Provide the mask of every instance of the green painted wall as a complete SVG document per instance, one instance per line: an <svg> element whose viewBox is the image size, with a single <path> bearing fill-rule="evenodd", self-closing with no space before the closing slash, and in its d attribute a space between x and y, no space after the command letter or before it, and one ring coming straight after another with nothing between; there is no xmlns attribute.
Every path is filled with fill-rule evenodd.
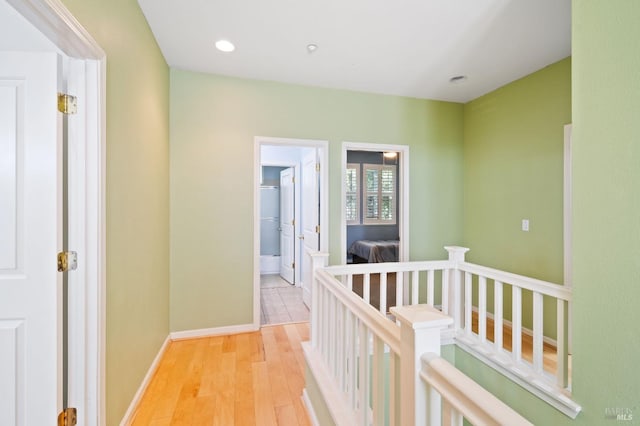
<svg viewBox="0 0 640 426"><path fill-rule="evenodd" d="M571 59L567 58L468 103L464 106L464 244L471 249L467 256L472 262L557 283L563 283L563 153L564 125L571 123ZM530 232L521 232L521 219L530 219Z"/></svg>
<svg viewBox="0 0 640 426"><path fill-rule="evenodd" d="M634 423L640 423L640 341L637 330L640 311L640 85L640 48L637 42L640 38L640 2L633 0L620 0L613 2L574 0L573 5L573 162L574 288L574 390L576 398L585 406L583 421L589 424L604 424L605 409L618 407L633 410Z"/></svg>
<svg viewBox="0 0 640 426"><path fill-rule="evenodd" d="M343 141L400 144L410 145L410 172L411 258L416 259L447 257L442 246L461 242L462 204L462 105L458 104L351 92L224 77L171 69L171 331L252 323L253 291L253 186L254 136L266 136L329 140L330 241L331 261L337 262L339 251L340 175L341 145Z"/></svg>
<svg viewBox="0 0 640 426"><path fill-rule="evenodd" d="M472 262L557 283L563 283L563 169L564 125L571 123L571 59L567 58L468 103L464 106L464 246L471 248L466 258ZM545 299L545 335L556 338L556 306L553 299ZM532 328L532 297L530 292L523 292L523 325ZM504 311L506 318L511 318L511 288L505 288ZM493 287L491 282L488 288L489 310L493 311ZM530 232L521 231L521 219L530 219Z"/></svg>
<svg viewBox="0 0 640 426"><path fill-rule="evenodd" d="M169 71L136 1L63 0L65 4L107 53L107 77L106 204L107 274L106 291L106 383L107 425L115 425L119 423L169 331L168 289L169 241L168 153Z"/></svg>

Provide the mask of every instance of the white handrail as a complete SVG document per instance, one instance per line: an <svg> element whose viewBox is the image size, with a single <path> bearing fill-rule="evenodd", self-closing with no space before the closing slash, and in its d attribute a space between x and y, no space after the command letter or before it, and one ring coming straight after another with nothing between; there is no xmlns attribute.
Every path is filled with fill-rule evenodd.
<svg viewBox="0 0 640 426"><path fill-rule="evenodd" d="M536 292L559 299L567 301L571 301L572 295L571 287L561 285L540 280L483 266L465 262L459 262L456 267L461 271L472 273L492 280L515 285L524 289Z"/></svg>
<svg viewBox="0 0 640 426"><path fill-rule="evenodd" d="M437 260L433 261L421 261L399 262L369 263L338 265L329 266L323 269L332 275L336 276L345 275L352 275L377 273L410 272L417 270L425 271L428 270L440 270L454 267L455 263L448 260Z"/></svg>
<svg viewBox="0 0 640 426"><path fill-rule="evenodd" d="M362 299L354 293L349 291L324 270L317 270L316 277L323 287L333 294L361 321L371 330L374 330L377 335L389 346L392 351L400 354L400 331L397 325L383 316L371 305L362 303Z"/></svg>
<svg viewBox="0 0 640 426"><path fill-rule="evenodd" d="M442 414L443 418L450 416L460 418L459 414L474 425L498 425L521 426L533 425L530 422L452 365L434 353L426 353L421 356L422 366L420 376L427 386L427 396L433 389L442 397L444 407L448 405L453 408L454 412L449 414L445 408ZM441 423L436 419L438 425Z"/></svg>

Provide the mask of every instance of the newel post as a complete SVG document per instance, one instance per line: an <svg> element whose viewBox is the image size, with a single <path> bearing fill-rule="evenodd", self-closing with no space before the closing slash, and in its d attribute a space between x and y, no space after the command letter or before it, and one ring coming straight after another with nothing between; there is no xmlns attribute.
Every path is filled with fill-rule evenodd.
<svg viewBox="0 0 640 426"><path fill-rule="evenodd" d="M320 316L319 308L320 306L319 285L316 276L316 271L327 266L328 262L329 254L316 251L307 250L307 257L310 262L310 267L307 268L307 274L309 275L304 277L304 282L311 283L311 341L313 349L318 347L318 331Z"/></svg>
<svg viewBox="0 0 640 426"><path fill-rule="evenodd" d="M462 273L458 269L457 264L465 261L465 255L469 250L469 248L457 246L445 246L445 248L449 254L449 261L456 265L450 270L449 281L448 314L452 316L454 320L454 327L456 330L461 328L463 323L463 318L464 306Z"/></svg>
<svg viewBox="0 0 640 426"><path fill-rule="evenodd" d="M439 355L441 343L441 330L448 327L453 321L451 317L445 315L438 310L425 304L392 307L391 311L400 322L401 344L400 388L401 392L401 425L424 425L433 423L427 423L427 419L438 419L436 424L440 424L441 408L439 395L431 395L428 405L426 387L419 375L421 368L421 355L427 352L433 352ZM429 408L429 413L425 408L426 403Z"/></svg>

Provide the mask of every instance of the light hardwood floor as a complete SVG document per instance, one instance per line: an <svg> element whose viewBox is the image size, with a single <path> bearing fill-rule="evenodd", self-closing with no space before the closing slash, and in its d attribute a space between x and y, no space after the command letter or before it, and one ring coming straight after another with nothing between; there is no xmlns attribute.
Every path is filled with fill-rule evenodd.
<svg viewBox="0 0 640 426"><path fill-rule="evenodd" d="M156 425L216 425L229 426L278 425L295 426L310 425L308 415L301 400L302 390L304 386L304 358L300 343L309 339L309 323L300 323L263 327L259 332L176 341L170 343L151 382L136 411L132 424L137 426Z"/></svg>
<svg viewBox="0 0 640 426"><path fill-rule="evenodd" d="M310 425L309 418L300 398L304 387L304 358L300 342L309 340L309 323L304 323L264 326L259 332L176 341L170 343L151 382L136 411L132 424L136 426L183 425L208 425L239 426L267 425L296 426ZM553 346L544 344L544 370L554 372L556 368L556 352ZM531 336L523 335L522 350L524 358L530 361L532 357ZM511 349L511 329L505 325L503 340L505 349ZM487 320L487 339L493 342L493 321ZM472 330L477 333L477 314L473 313Z"/></svg>

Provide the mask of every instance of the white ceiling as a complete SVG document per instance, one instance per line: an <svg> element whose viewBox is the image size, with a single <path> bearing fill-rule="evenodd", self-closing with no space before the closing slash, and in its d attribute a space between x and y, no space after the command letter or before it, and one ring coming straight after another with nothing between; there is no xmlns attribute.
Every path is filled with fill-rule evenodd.
<svg viewBox="0 0 640 426"><path fill-rule="evenodd" d="M203 72L256 79L394 95L462 102L468 101L570 55L571 47L571 0L209 0L138 0L165 57L170 67ZM235 44L237 51L225 54L214 49L214 41L226 38ZM452 84L448 80L455 75L465 75L469 78L464 83ZM318 49L310 55L305 48L310 43L318 44Z"/></svg>

